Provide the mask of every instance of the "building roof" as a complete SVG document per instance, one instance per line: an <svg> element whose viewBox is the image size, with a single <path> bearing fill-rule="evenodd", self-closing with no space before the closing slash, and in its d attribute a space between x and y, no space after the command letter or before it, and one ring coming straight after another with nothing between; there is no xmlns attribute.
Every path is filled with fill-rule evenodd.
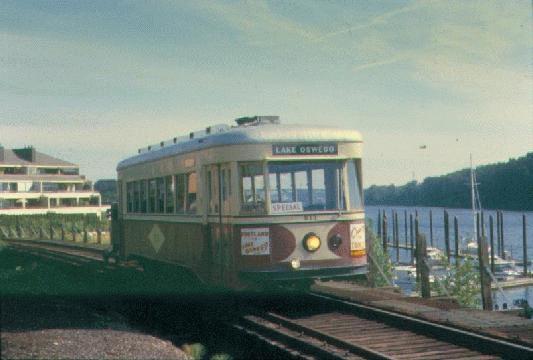
<svg viewBox="0 0 533 360"><path fill-rule="evenodd" d="M266 125L232 127L217 133L168 145L164 141L162 147L125 159L118 164L117 170L138 164L176 155L223 145L254 144L280 142L362 142L362 136L358 131L347 129L343 129L328 127L312 127L305 125L296 125L264 124Z"/></svg>
<svg viewBox="0 0 533 360"><path fill-rule="evenodd" d="M7 149L0 146L0 166L29 166L62 167L70 167L77 168L79 165L65 161L37 151L35 148L31 147L20 149Z"/></svg>

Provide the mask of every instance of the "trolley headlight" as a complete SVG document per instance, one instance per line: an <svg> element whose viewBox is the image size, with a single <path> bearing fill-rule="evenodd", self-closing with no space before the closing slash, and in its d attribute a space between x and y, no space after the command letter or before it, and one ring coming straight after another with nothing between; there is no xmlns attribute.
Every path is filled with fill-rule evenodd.
<svg viewBox="0 0 533 360"><path fill-rule="evenodd" d="M291 267L296 270L297 269L299 269L301 265L300 263L300 259L294 258L296 259L292 259L290 265L291 263Z"/></svg>
<svg viewBox="0 0 533 360"><path fill-rule="evenodd" d="M316 234L311 232L311 233L306 234L304 238L303 239L303 245L306 250L310 252L312 252L317 251L321 244L321 240L320 239Z"/></svg>
<svg viewBox="0 0 533 360"><path fill-rule="evenodd" d="M340 234L336 234L332 236L331 236L328 241L329 248L332 250L337 250L340 246L342 242L342 236L341 238Z"/></svg>

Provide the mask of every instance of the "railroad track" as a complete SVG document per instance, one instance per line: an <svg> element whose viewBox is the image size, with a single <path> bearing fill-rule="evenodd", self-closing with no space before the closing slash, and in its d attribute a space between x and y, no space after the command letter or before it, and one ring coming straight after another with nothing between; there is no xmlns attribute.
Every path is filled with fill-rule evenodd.
<svg viewBox="0 0 533 360"><path fill-rule="evenodd" d="M292 304L285 304L274 309L254 309L231 326L236 329L258 340L286 353L289 357L305 359L502 359L533 359L533 349L525 346L459 329L430 322L361 304L354 303L327 296L310 293L306 299L300 298Z"/></svg>
<svg viewBox="0 0 533 360"><path fill-rule="evenodd" d="M280 299L248 309L236 320L226 321L232 328L254 339L277 349L276 355L282 353L292 358L309 359L498 359L502 358L515 359L533 359L533 348L464 330L447 326L373 307L315 293L308 293L303 296ZM77 266L105 263L104 249L83 248L69 244L62 244L25 240L7 240L8 244L15 250Z"/></svg>
<svg viewBox="0 0 533 360"><path fill-rule="evenodd" d="M96 248L76 246L72 244L62 244L49 242L45 242L37 240L4 240L10 247L12 249L16 251L30 254L51 260L59 261L70 265L79 266L90 264L106 262L105 254L105 250Z"/></svg>

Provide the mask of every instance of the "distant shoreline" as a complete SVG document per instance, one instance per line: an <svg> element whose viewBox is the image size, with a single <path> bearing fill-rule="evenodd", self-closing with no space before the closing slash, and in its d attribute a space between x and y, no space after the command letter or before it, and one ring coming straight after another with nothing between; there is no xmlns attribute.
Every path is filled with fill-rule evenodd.
<svg viewBox="0 0 533 360"><path fill-rule="evenodd" d="M470 208L470 169L464 169L437 177L429 177L420 182L412 181L400 186L393 185L383 186L373 185L364 190L366 204L376 206L414 206L453 208ZM533 211L533 152L529 152L525 156L502 163L480 166L476 168L478 187L482 208L512 211Z"/></svg>

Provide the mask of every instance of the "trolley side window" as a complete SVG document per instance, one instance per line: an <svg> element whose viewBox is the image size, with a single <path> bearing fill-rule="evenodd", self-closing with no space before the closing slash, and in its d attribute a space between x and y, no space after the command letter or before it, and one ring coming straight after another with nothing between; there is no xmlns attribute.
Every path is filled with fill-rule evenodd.
<svg viewBox="0 0 533 360"><path fill-rule="evenodd" d="M173 213L174 211L174 186L173 177L171 176L166 176L165 179L165 212L168 213Z"/></svg>
<svg viewBox="0 0 533 360"><path fill-rule="evenodd" d="M241 180L241 212L251 214L265 213L265 189L263 168L261 163L252 163L250 164L244 164L240 166Z"/></svg>
<svg viewBox="0 0 533 360"><path fill-rule="evenodd" d="M187 190L186 205L187 213L194 214L197 210L197 191L198 181L196 172L192 172L187 175Z"/></svg>
<svg viewBox="0 0 533 360"><path fill-rule="evenodd" d="M165 209L165 193L164 182L164 178L161 177L156 179L156 183L157 189L156 194L157 192L157 197L156 212L159 213L164 213Z"/></svg>
<svg viewBox="0 0 533 360"><path fill-rule="evenodd" d="M348 161L347 166L348 178L349 194L350 209L361 209L363 206L363 202L361 180L361 160L357 159L353 159Z"/></svg>
<svg viewBox="0 0 533 360"><path fill-rule="evenodd" d="M176 212L179 213L184 213L185 209L185 204L186 182L186 174L179 174L175 176L176 188Z"/></svg>
<svg viewBox="0 0 533 360"><path fill-rule="evenodd" d="M156 209L156 179L152 179L148 180L148 195L149 199L148 204L148 212L151 213L155 213Z"/></svg>
<svg viewBox="0 0 533 360"><path fill-rule="evenodd" d="M133 211L136 213L140 212L140 183L139 181L135 181L134 184L134 206Z"/></svg>
<svg viewBox="0 0 533 360"><path fill-rule="evenodd" d="M134 183L132 182L127 182L126 187L127 185L127 211L128 213L132 213L133 211L133 191Z"/></svg>
<svg viewBox="0 0 533 360"><path fill-rule="evenodd" d="M146 190L147 186L147 181L145 180L141 180L140 183L140 193L141 213L146 213L147 211L147 194Z"/></svg>
<svg viewBox="0 0 533 360"><path fill-rule="evenodd" d="M218 172L216 166L211 166L210 170L207 170L208 204L208 214L218 214L219 210L219 205Z"/></svg>

